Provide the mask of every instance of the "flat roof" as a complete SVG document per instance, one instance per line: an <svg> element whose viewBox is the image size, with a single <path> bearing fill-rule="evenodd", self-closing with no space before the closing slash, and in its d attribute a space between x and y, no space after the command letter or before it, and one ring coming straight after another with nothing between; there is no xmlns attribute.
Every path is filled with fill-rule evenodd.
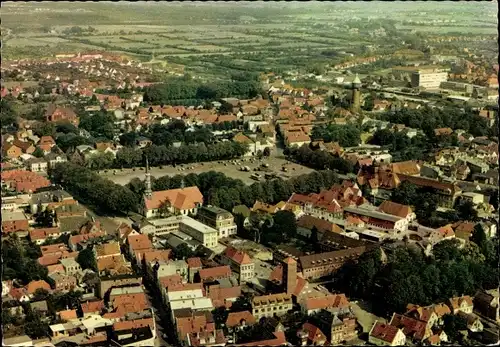
<svg viewBox="0 0 500 347"><path fill-rule="evenodd" d="M19 211L16 211L12 212L2 212L2 222L9 221L27 220L28 219L24 213Z"/></svg>
<svg viewBox="0 0 500 347"><path fill-rule="evenodd" d="M185 216L184 217L186 218L183 218L182 223L204 234L213 233L218 233L217 230L202 223L192 218Z"/></svg>
<svg viewBox="0 0 500 347"><path fill-rule="evenodd" d="M343 211L361 215L388 221L395 222L396 222L403 219L403 218L396 216L371 210L352 207L345 207Z"/></svg>

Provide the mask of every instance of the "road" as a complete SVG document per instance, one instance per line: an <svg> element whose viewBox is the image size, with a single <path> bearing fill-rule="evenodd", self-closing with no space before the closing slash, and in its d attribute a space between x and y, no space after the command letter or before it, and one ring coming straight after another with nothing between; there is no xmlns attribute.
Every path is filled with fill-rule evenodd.
<svg viewBox="0 0 500 347"><path fill-rule="evenodd" d="M158 289L153 285L149 279L145 275L143 282L145 288L145 292L149 300L153 307L154 314L154 318L156 323L156 332L155 347L166 346L175 346L176 344L175 337L172 333L174 330L171 324L170 316L167 311L165 306L162 301L161 296ZM164 334L166 335L166 339L163 338Z"/></svg>

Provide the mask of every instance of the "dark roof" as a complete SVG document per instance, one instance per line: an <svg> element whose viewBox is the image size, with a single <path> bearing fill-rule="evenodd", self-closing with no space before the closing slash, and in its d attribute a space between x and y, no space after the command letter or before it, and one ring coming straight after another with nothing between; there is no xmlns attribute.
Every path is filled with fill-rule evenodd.
<svg viewBox="0 0 500 347"><path fill-rule="evenodd" d="M366 251L367 247L363 246L330 252L321 253L310 255L300 257L299 260L303 269L312 268L329 264L337 264L342 263L350 258L354 258L359 256Z"/></svg>

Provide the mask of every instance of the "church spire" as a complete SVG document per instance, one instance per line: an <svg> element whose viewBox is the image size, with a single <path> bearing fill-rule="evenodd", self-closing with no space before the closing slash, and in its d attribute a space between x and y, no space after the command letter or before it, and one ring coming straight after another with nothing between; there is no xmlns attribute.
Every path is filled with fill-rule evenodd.
<svg viewBox="0 0 500 347"><path fill-rule="evenodd" d="M149 170L149 164L147 156L146 158L146 165L145 184L145 193L144 191L145 196L147 199L151 199L152 195L151 180L151 174Z"/></svg>

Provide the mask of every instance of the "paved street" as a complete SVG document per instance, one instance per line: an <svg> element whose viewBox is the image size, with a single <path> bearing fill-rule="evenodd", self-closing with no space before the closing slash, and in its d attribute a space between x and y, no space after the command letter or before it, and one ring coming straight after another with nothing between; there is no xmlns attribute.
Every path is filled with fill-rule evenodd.
<svg viewBox="0 0 500 347"><path fill-rule="evenodd" d="M144 281L145 287L145 292L149 300L153 307L156 325L156 332L155 347L164 346L175 346L175 338L172 333L173 329L172 329L169 316L165 306L162 301L161 296L157 289L152 287L149 283L145 277ZM165 333L167 335L167 339L162 338Z"/></svg>

